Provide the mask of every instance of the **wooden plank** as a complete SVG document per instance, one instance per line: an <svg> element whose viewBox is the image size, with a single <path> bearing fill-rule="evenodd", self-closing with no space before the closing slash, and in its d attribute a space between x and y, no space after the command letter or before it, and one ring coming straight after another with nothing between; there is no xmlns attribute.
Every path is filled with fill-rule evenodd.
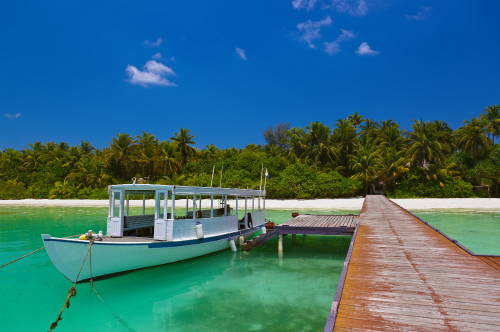
<svg viewBox="0 0 500 332"><path fill-rule="evenodd" d="M443 233L429 226L421 220L384 197L368 195L364 202L361 216L348 216L341 218L339 225L357 225L356 240L351 252L348 268L344 278L341 299L335 298L332 307L337 309L333 325L331 313L324 331L454 331L465 330L500 331L500 257L477 256L465 249Z"/></svg>

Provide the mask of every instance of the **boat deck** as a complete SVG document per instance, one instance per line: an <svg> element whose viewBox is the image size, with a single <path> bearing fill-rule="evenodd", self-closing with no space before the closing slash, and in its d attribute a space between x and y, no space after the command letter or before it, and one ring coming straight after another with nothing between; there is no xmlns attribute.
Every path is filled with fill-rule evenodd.
<svg viewBox="0 0 500 332"><path fill-rule="evenodd" d="M441 234L383 196L367 196L356 233L353 239L325 329L327 331L500 331L500 267L498 258L473 256Z"/></svg>
<svg viewBox="0 0 500 332"><path fill-rule="evenodd" d="M152 236L150 237L146 237L128 236L124 236L120 238L118 237L104 237L102 242L111 243L124 243L128 242L145 243L164 242L166 241L160 241L154 240Z"/></svg>

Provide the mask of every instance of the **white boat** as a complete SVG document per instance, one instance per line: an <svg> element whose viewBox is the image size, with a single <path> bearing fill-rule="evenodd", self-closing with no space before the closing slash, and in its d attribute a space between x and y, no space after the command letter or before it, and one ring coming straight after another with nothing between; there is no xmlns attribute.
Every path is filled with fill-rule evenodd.
<svg viewBox="0 0 500 332"><path fill-rule="evenodd" d="M101 237L96 236L97 240L92 243L91 260L87 258L78 279L80 281L94 277L170 263L208 254L231 247L231 241L238 245L240 235L246 240L254 236L262 227L265 222L265 191L254 190L141 184L110 185L108 192L110 196L106 235ZM42 238L47 251L54 265L65 277L74 282L89 248L89 240L56 238L44 233ZM142 195L143 201L142 215L129 215L129 195ZM145 195L155 195L154 214L145 215ZM201 198L210 198L210 208L201 209ZM178 212L180 203L187 210L179 215L175 213L176 203ZM235 208L228 205L228 196L235 199ZM214 198L218 206L214 208Z"/></svg>

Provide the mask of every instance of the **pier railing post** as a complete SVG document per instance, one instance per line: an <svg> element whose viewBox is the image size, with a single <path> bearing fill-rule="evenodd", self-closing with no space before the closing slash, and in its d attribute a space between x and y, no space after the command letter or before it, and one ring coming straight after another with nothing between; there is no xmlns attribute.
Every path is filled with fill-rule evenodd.
<svg viewBox="0 0 500 332"><path fill-rule="evenodd" d="M278 254L283 254L283 234L279 234L278 239Z"/></svg>

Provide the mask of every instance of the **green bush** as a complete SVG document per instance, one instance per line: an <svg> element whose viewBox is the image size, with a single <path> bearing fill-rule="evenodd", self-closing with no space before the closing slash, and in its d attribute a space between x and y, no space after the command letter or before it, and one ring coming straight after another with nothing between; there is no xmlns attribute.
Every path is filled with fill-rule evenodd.
<svg viewBox="0 0 500 332"><path fill-rule="evenodd" d="M109 196L107 192L107 188L97 188L93 189L89 187L87 187L78 191L77 196L80 199L93 199L97 200L102 199L109 199Z"/></svg>
<svg viewBox="0 0 500 332"><path fill-rule="evenodd" d="M301 164L292 164L281 173L277 179L273 179L269 181L266 190L269 198L297 198L301 199L320 198L326 198L349 197L356 196L362 186L362 182L342 177L338 172L317 173L305 165Z"/></svg>
<svg viewBox="0 0 500 332"><path fill-rule="evenodd" d="M0 180L0 199L4 200L13 199L22 199L26 198L26 189L25 184L20 182L18 183L9 180L7 181Z"/></svg>
<svg viewBox="0 0 500 332"><path fill-rule="evenodd" d="M444 187L435 182L412 178L411 180L404 179L398 186L391 190L388 190L386 193L389 198L467 198L476 197L472 190L473 187L471 183L466 182L462 180L451 178L444 182Z"/></svg>

